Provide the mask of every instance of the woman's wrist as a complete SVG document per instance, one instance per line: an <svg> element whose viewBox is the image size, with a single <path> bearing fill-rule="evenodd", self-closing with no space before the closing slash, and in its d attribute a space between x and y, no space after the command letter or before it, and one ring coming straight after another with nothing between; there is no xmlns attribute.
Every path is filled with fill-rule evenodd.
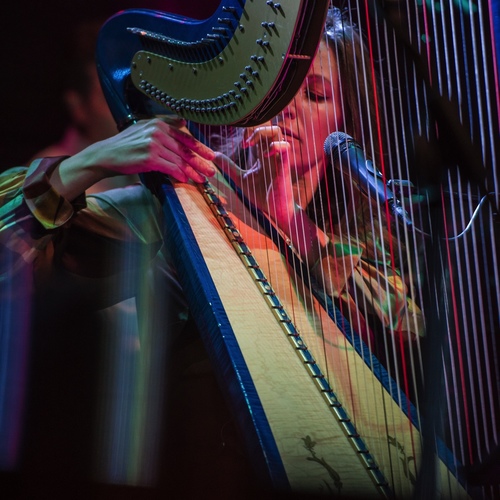
<svg viewBox="0 0 500 500"><path fill-rule="evenodd" d="M85 207L85 199L84 194L80 196L75 196L69 199L55 187L52 181L54 173L58 171L60 166L68 157L56 157L39 159L34 161L29 168L24 182L23 189L24 200L29 209L34 216L42 225L46 229L54 229L63 225L72 218L75 212Z"/></svg>
<svg viewBox="0 0 500 500"><path fill-rule="evenodd" d="M71 201L85 193L85 191L97 182L106 176L99 173L99 169L94 164L87 161L83 152L76 155L64 159L53 172L50 178L51 184L58 193L69 201Z"/></svg>

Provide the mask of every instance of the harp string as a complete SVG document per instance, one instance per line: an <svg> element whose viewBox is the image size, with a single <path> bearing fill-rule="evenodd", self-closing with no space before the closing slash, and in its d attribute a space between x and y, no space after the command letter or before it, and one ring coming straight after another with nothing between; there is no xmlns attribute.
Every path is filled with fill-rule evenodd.
<svg viewBox="0 0 500 500"><path fill-rule="evenodd" d="M451 313L454 325L450 329L450 336L454 335L457 348L458 359L457 360L458 367L457 368L458 372L453 389L455 391L460 391L465 401L467 397L465 390L466 385L463 352L461 342L462 341L458 327L459 323L458 302L456 295L456 291L457 287L453 275L450 275L450 298L452 310ZM469 410L466 405L464 408L464 418L465 438L469 452L469 460L473 462L472 451L472 438L470 430L470 421ZM453 262L450 245L452 244L445 237L445 256L449 269L453 269ZM447 208L445 204L444 196L442 196L442 208L445 215L443 219L444 229L444 234L448 236ZM450 351L453 352L452 344L450 340ZM452 209L451 220L456 220L453 216L453 211Z"/></svg>
<svg viewBox="0 0 500 500"><path fill-rule="evenodd" d="M337 176L333 176L333 192L331 192L329 183L325 183L325 197L321 196L321 191L319 200L320 210L328 216L319 218L317 213L313 212L314 223L326 234L328 227L335 228L334 214L348 213L348 207L344 205L348 199L347 189L344 176L340 176L340 183ZM337 44L333 44L327 52L327 67L321 66L322 84L325 88L330 81L330 91L333 95L338 85L338 92L342 97L343 80L342 75L335 75L333 68L338 68L337 62L340 56ZM341 301L338 305L341 313L353 327L355 331L368 341L368 348L371 353L371 339L368 333L368 328L358 309L349 307ZM335 259L332 266L329 259L325 274L326 280L347 281L346 269L340 269ZM346 123L346 107L342 100L339 104L334 98L333 103L334 116L340 115L342 123ZM327 374L329 379L333 378L331 371L336 369L327 361L327 354L325 349L324 361L327 368ZM347 242L352 245L352 240L348 224L345 229ZM350 398L354 399L356 390L354 384L350 384ZM328 135L336 130L336 124L328 123ZM352 380L349 363L347 358L345 363L348 371L348 380ZM344 227L338 226L339 236L342 240L344 234ZM354 266L353 259L349 254L349 265ZM347 354L347 339L343 338L343 342ZM324 285L321 292L328 293ZM354 412L353 417L355 423L357 416ZM331 57L335 50L335 58ZM335 193L343 193L340 197ZM317 179L318 184L322 181Z"/></svg>
<svg viewBox="0 0 500 500"><path fill-rule="evenodd" d="M320 216L315 210L311 215L314 219L315 224L325 233L331 232L331 237L347 241L349 248L356 243L349 224L338 224L339 220L334 220L333 214L350 214L351 207L348 200L351 196L352 184L348 184L344 175L340 175L340 184L337 177L333 176L333 190L330 189L329 182L325 182L325 196L319 199L319 212L328 216ZM324 94L330 92L333 96L337 92L343 97L342 87L353 83L345 81L338 67L338 61L341 56L337 45L330 43L326 53L327 65L321 65L321 83L325 89ZM359 308L353 307L353 303L346 303L340 300L339 307L341 313L353 327L355 332L368 342L368 351L372 355L372 343L367 324L360 312ZM347 369L347 381L350 400L354 400L363 394L363 381L357 381L355 372L351 370L348 355L348 340L344 336L342 340L345 351L345 359L344 363ZM326 279L339 281L346 281L350 279L346 269L341 269L334 258L332 266L329 258L326 273ZM348 107L341 98L339 104L335 98L332 103L334 115L340 114L342 124L349 118L346 111ZM324 361L327 368L327 374L332 383L335 379L335 370L339 369L329 361L326 349L324 347ZM376 417L376 426L387 427L386 416L377 412ZM361 418L355 406L352 411L352 417L355 424L363 426L360 422ZM338 123L327 123L327 136L339 129ZM313 108L309 114L311 118L316 112L316 120L320 119L318 108L311 98L311 104ZM324 327L322 341L326 346L328 329ZM348 256L349 266L354 267L353 255ZM316 183L320 185L321 179L316 171ZM323 293L329 293L324 286ZM327 137L319 137L323 142ZM336 51L334 59L332 49ZM334 168L331 164L325 168ZM343 192L341 196L337 196L339 192ZM350 74L347 80L354 75ZM359 300L364 300L360 296Z"/></svg>
<svg viewBox="0 0 500 500"><path fill-rule="evenodd" d="M496 109L500 109L500 87L498 77L499 73L498 64L498 57L496 44L494 35L495 31L493 21L494 17L493 12L492 2L493 1L489 0L487 4L488 6L488 14L489 24L488 24L490 36L489 40L490 44L486 45L486 39L485 44L487 48L491 50L492 54L493 76L493 89L494 97L496 101ZM498 123L496 125L500 127L500 113L497 116ZM500 189L494 190L498 193Z"/></svg>
<svg viewBox="0 0 500 500"><path fill-rule="evenodd" d="M441 60L439 56L435 57L431 50L432 47L436 52L438 49L437 43L438 39L437 32L436 12L435 5L433 2L428 9L425 3L422 4L422 16L417 16L417 33L423 33L424 39L419 36L416 41L419 47L422 47L422 41L424 45L427 62L427 68L429 85L433 86L435 80L439 88L442 92L443 85L443 81L440 76L441 74ZM437 387L429 390L437 390L436 394L439 394L438 399L441 394L439 387L439 382L440 378L439 373L441 370L438 366L432 367L433 372L429 370L427 362L424 374L424 386L428 391L430 387L429 383L433 377L433 374L437 372L438 376L436 379ZM420 101L417 99L416 111L415 112L417 116L421 115L425 118L427 114L424 109L420 109ZM418 89L422 82L422 81L418 79L416 73L413 76L417 96L419 94ZM428 433L423 436L427 435L426 440L424 438L424 454L426 451L426 447L430 447L432 439ZM449 70L449 61L447 55L447 50L445 50L444 66L448 72ZM438 78L435 79L431 70L434 62L437 66L438 70L437 72ZM428 330L426 335L433 335L433 330L432 325L427 324ZM446 26L443 25L441 29L445 34L445 41L446 39ZM428 404L423 407L424 413L429 409ZM419 26L418 19L420 19L423 25L420 29ZM423 90L425 95L427 94L427 90L424 86ZM436 304L440 298L436 295ZM435 413L439 414L441 410L437 409ZM441 360L444 364L444 353ZM437 314L444 314L443 310ZM421 48L418 50L421 54L422 52ZM431 412L427 417L429 420ZM422 299L422 304L426 303ZM413 120L412 115L409 119ZM428 459L431 455L427 454ZM427 312L424 308L424 314ZM411 34L409 39L412 39ZM433 124L428 122L431 126ZM449 259L449 252L448 254L448 261ZM437 295L439 293L436 289Z"/></svg>
<svg viewBox="0 0 500 500"><path fill-rule="evenodd" d="M473 233L471 242L464 240L463 256L460 247L457 245L457 254L464 262L464 272L458 275L459 304L465 304L467 300L465 293L466 287L472 287L474 296L482 296L478 281L476 278L477 272L472 273L472 268L480 270L482 266L477 260L475 237ZM473 308L470 312L472 322L469 327L464 313L461 321L464 325L464 348L458 341L459 352L469 353L474 352L473 344L482 335L475 326L479 324ZM466 389L468 390L473 400L477 400L476 392L479 392L479 403L482 399L482 384L476 389L474 385L465 383L465 373L473 374L474 378L479 374L479 365L474 363L472 356L462 356L461 361L468 366L463 366L464 374L461 381L463 399L467 397ZM470 184L463 187L460 178L458 192L467 191L466 203L460 205L460 215L456 214L452 204L452 219L454 227L454 233L458 231L460 226L456 221L461 220L463 225L470 217L472 207L471 200L474 196ZM468 411L465 416L466 424L474 423L475 431L480 436L484 431L484 421L478 411L480 406L473 405L469 416ZM470 432L467 437L469 448L472 452L472 436ZM450 241L451 246L457 242ZM468 459L472 460L470 454Z"/></svg>
<svg viewBox="0 0 500 500"><path fill-rule="evenodd" d="M483 6L480 2L478 5L479 11L481 43L480 53L483 55L483 67L488 67L491 61L492 68L491 73L491 77L485 79L485 94L489 96L490 103L486 102L486 110L488 114L487 126L485 132L485 136L489 141L491 152L491 165L496 165L496 150L494 146L497 142L498 133L495 136L495 129L498 131L498 123L495 123L495 110L497 111L496 116L497 121L499 117L500 101L496 47L492 22L493 18L491 0L487 2L487 13L483 13ZM499 203L498 196L499 191L498 187L498 169L493 168L491 172L493 191L497 193L496 206L498 207ZM490 59L488 60L488 54L490 54Z"/></svg>
<svg viewBox="0 0 500 500"><path fill-rule="evenodd" d="M385 121L385 128L383 132L388 139L385 144L388 153L382 156L383 163L387 162L388 168L383 165L386 180L389 176L404 179L411 179L407 150L399 151L399 143L406 145L408 139L405 135L408 127L400 110L405 107L401 89L405 88L404 83L411 79L407 71L407 64L400 65L397 59L391 61L391 56L395 58L399 51L398 42L394 33L389 30L385 22L375 22L374 27L378 53L378 70L384 85L384 90L381 94L380 104ZM391 349L396 367L400 362L401 368L396 370L395 375L398 379L401 372L403 379L403 386L405 393L414 404L419 408L419 395L418 388L421 384L422 370L422 356L419 336L409 342L404 343L401 335L397 345L394 334L391 338L392 342L388 349ZM411 261L409 250L413 248L415 256L419 254L419 242L414 225L410 228L397 225L394 227L396 240L391 237L390 242L395 241L396 252L399 252L399 262ZM406 283L411 285L407 295L418 304L423 304L421 290L419 262L414 260L415 271L412 265L400 270ZM403 206L410 214L412 220L417 220L412 205L407 203L403 197ZM415 457L415 445L420 442L420 438L412 433L412 451ZM399 98L399 107L393 99L396 94ZM376 42L367 41L372 48ZM415 288L420 291L420 296L415 292ZM401 71L405 78L399 77ZM390 40L392 35L392 52ZM400 130L401 138L396 132ZM419 424L419 418L414 422ZM376 58L372 55L372 62ZM389 230L394 229L389 225ZM369 4L365 3L365 9ZM366 13L368 19L368 9ZM417 463L413 464L418 467Z"/></svg>
<svg viewBox="0 0 500 500"><path fill-rule="evenodd" d="M448 84L447 86L449 98L452 96L451 79L445 75L454 73L458 76L459 72L457 69L451 70L447 56L448 50L446 46L447 40L447 27L445 21L444 16L440 16L441 22L441 32L444 34L443 39L443 47L439 46L441 38L438 34L439 22L437 18L435 4L431 3L428 9L425 4L422 7L428 70L429 74L429 82L431 86L436 82L440 95L443 95L447 80ZM464 388L464 361L461 355L459 354L456 366L453 362L452 364L457 372L453 377L453 391L459 390ZM451 314L455 324L458 324L457 300L455 294L456 287L454 283L454 278L451 274L450 279L450 288ZM445 258L450 269L452 268L452 262L449 242L445 242ZM469 421L468 414L466 411L465 418L465 430L469 428ZM442 204L443 213L444 215L447 211L442 194ZM444 234L448 234L446 223L447 216L445 215L444 228ZM467 430L465 438L470 445L470 434ZM460 353L460 338L455 334L455 340L458 344ZM433 77L432 67L436 68L436 78ZM446 359L443 359L443 366L446 366ZM458 64L459 57L454 58ZM444 54L444 61L441 60L442 54ZM451 338L448 340L451 349ZM445 311L441 311L440 314L445 314ZM448 390L450 390L449 384L447 383ZM446 276L442 277L446 282ZM444 67L444 76L442 73ZM437 130L438 136L440 131ZM429 334L433 334L432 330Z"/></svg>
<svg viewBox="0 0 500 500"><path fill-rule="evenodd" d="M401 334L396 341L396 330L392 327L388 329L389 340L384 337L385 349L385 357L393 359L394 370L391 374L399 383L407 396L415 391L414 387L410 388L409 373L415 371L411 357L408 364L406 356L400 356L396 354L404 352L403 340ZM374 123L362 130L361 134L364 142L368 142L372 150L374 150L373 144L378 142L379 155L380 162L379 166L386 180L388 176L385 160L390 155L386 155L382 141L382 136L385 131L388 138L387 130L382 131L381 116L387 114L387 110L383 103L378 97L378 93L374 92L374 97L376 113ZM375 65L374 46L378 44L380 52L380 34L372 35L372 30L368 22L365 30L370 58L369 71L363 74L361 81L364 86L369 79L375 82ZM401 252L398 257L402 257L405 250L401 247L396 248L394 235L391 226L387 226L388 249L382 247L382 255L388 250L390 257L390 270L384 262L382 269L385 276L395 276L396 263L396 254ZM381 213L379 205L375 212L370 212L369 217L371 221L389 220L387 204L385 208L385 213ZM364 3L365 16L368 17L368 4ZM363 11L358 1L357 8L351 10ZM377 24L375 29L384 29L383 24ZM359 109L363 109L363 103L359 102ZM378 285L383 288L384 284L379 281ZM372 227L374 234L376 234L376 228ZM404 378L401 384L399 381L400 377ZM364 63L362 67L368 67ZM407 178L406 174L401 178ZM399 84L393 87L398 88ZM385 238L381 241L385 243Z"/></svg>
<svg viewBox="0 0 500 500"><path fill-rule="evenodd" d="M387 183L388 177L388 171L385 159L387 155L382 139L384 132L388 138L387 129L382 130L381 116L388 114L385 105L382 109L383 101L379 96L377 81L378 78L375 69L374 45L378 44L380 54L380 39L382 38L380 31L385 29L383 24L376 23L376 32L372 35L371 23L367 21L366 26L367 43L369 52L370 66L372 85L375 90L374 95L376 138L380 152L380 169L384 183ZM401 364L402 387L406 396L409 398L414 391L410 390L409 372L412 371L407 361L412 362L403 355L399 357ZM395 279L397 272L395 252L396 252L395 245L396 241L392 233L393 229L389 223L387 226L390 260L392 268L391 272ZM395 344L395 332L391 331L392 348L394 359L397 359L396 352L404 353L403 337L399 331L398 347ZM390 222L389 206L386 202L385 207L385 219ZM365 1L365 14L367 19L370 19L369 6ZM379 220L381 219L380 214L372 215ZM383 273L387 275L386 268ZM398 378L396 370L396 377Z"/></svg>
<svg viewBox="0 0 500 500"><path fill-rule="evenodd" d="M474 417L477 422L483 436L483 440L487 443L487 448L490 448L487 437L488 422L495 421L492 411L492 407L487 403L495 398L492 391L494 385L491 380L491 374L493 371L488 359L487 354L484 350L487 329L485 319L487 312L491 306L488 302L488 298L481 289L479 281L474 278L476 275L475 269L482 269L481 275L488 271L485 264L486 259L484 259L482 265L479 259L481 255L480 243L477 238L475 233L473 233L471 247L468 255L472 255L474 260L472 266L467 260L467 282L463 285L465 289L468 283L475 282L475 294L478 298L480 304L485 304L486 310L477 311L474 309L471 310L471 330L470 334L466 336L466 340L471 339L471 347L467 346L467 352L479 352L483 360L486 368L484 383L479 385L478 390L480 394L479 405L473 407L476 413ZM480 379L481 375L481 364L478 359L475 368L475 372L476 378ZM492 431L493 442L498 442L498 435L494 425ZM469 196L469 212L473 213L474 207L472 203L472 196ZM472 355L467 358L472 361ZM489 397L485 394L489 392ZM462 303L465 303L465 297Z"/></svg>
<svg viewBox="0 0 500 500"><path fill-rule="evenodd" d="M451 233L450 226L456 219L453 214L453 204L449 205L445 198L446 188L441 188L442 232L440 228L441 223L434 219L432 232L436 239L444 239L443 243L435 242L429 250L431 252L442 251L442 270L435 269L430 272L441 273L440 282L447 290L446 301L437 300L438 314L448 318L446 327L447 347L444 351L441 366L435 366L426 371L424 384L427 388L433 376L436 372L438 381L443 377L448 380L448 390L456 394L462 394L455 401L466 400L464 357L462 347L462 340L459 330L459 303L457 299L457 273L445 271L457 268L452 254L451 243L447 238ZM447 22L454 19L452 3L443 12L438 14L435 2L428 2L429 7L423 6L423 13L426 37L425 42L427 49L429 85L425 92L436 87L440 97L453 101L455 93L451 86L452 81L447 74L448 67L444 59L447 54L446 40L447 32ZM472 443L469 408L455 405L456 414L450 425L451 433L455 432L454 426L460 427L460 438L462 453L456 454L463 463L468 461L463 451L471 449ZM439 124L431 114L430 126L434 125L437 143L446 141L444 127L448 126L442 120ZM469 64L466 57L464 52L455 59L456 67L448 70L457 75L456 84L460 87L460 76L459 61L465 60L465 66ZM437 325L431 325L427 334L440 337L443 333L437 331ZM439 403L437 413L445 414L451 411L454 405L447 408ZM451 177L447 178L448 186L447 190L453 192ZM449 94L446 95L446 81L450 81ZM460 121L464 119L464 110L460 109ZM470 96L470 89L466 89L463 95ZM460 21L462 25L464 20L462 11L460 14ZM466 46L463 42L462 52L466 51ZM429 408L423 408L426 413L430 413ZM440 433L440 429L436 427L435 432ZM436 99L430 95L428 99ZM453 120L453 115L447 118Z"/></svg>
<svg viewBox="0 0 500 500"><path fill-rule="evenodd" d="M473 45L476 64L476 74L477 86L481 91L481 99L483 102L487 100L488 93L490 92L489 85L489 79L484 79L484 83L480 81L481 72L481 68L487 66L487 61L485 56L491 52L487 51L485 42L488 31L484 18L482 3L478 3L478 27L473 23L474 17L471 15L471 27L473 34ZM479 118L481 126L481 131L480 135L484 161L485 166L488 162L488 156L493 152L487 150L494 143L493 138L493 121L492 110L493 106L487 106L481 105L479 108Z"/></svg>
<svg viewBox="0 0 500 500"><path fill-rule="evenodd" d="M395 113L399 109L403 109L407 106L403 98L401 82L408 82L409 77L406 64L400 65L396 59L393 64L388 66L389 81L390 88L397 91L390 93L391 122L395 124L392 130L387 126L387 136L392 138L390 142L394 145L389 151L390 172L396 172L399 179L411 179L410 166L406 145L409 140L408 128L405 124L401 113ZM423 305L421 277L423 273L419 259L413 259L415 266L409 266L406 270L407 282L415 285L409 289L409 296L417 303ZM403 241L403 246L410 255L419 255L419 236L414 225L410 228L396 225L398 241ZM413 361L410 364L412 385L416 387L422 372L420 336L416 336L415 342L408 343L409 359ZM411 221L419 220L417 210L411 202L402 197L402 206L410 215ZM387 47L392 47L392 54L398 54L397 37L392 33L392 40L386 42ZM414 390L414 400L418 407L418 394ZM397 130L401 130L401 140L398 136ZM392 99L393 95L397 95L397 102ZM399 260L404 261L403 254ZM393 65L395 69L393 73L391 69Z"/></svg>
<svg viewBox="0 0 500 500"><path fill-rule="evenodd" d="M498 311L498 299L485 289L485 277L491 275L493 281L498 282L497 269L491 262L496 262L497 253L494 238L488 239L486 227L490 226L491 236L495 233L487 219L492 216L491 206L483 209L484 197L466 176L448 176L445 183L445 195L450 199L443 203L443 215L449 222L448 238L453 240L447 246L448 269L460 267L465 271L451 274L449 280L451 306L454 316L449 332L455 336L449 341L452 363L450 375L456 374L453 380L455 390L460 391L461 396L450 408L454 407L457 431L465 440L461 447L462 459L473 464L484 457L484 450L490 450L498 440L495 418L484 419L485 414L493 417L495 412L490 402L495 401L492 374L498 372L497 361L487 353L488 345L494 348L488 336L497 322L491 318L491 311ZM495 59L488 56L495 51L494 44L487 48L488 26L492 37L491 24L485 21L485 13L479 4L477 13L452 10L450 1L447 18L453 21L458 16L460 31L453 31L453 38L463 40L461 47L462 53L455 52L456 68L452 69L455 73L454 86L448 89L448 99L457 96L460 122L468 128L471 140L480 146L482 162L486 166L495 165L498 129L494 115L498 110L498 90ZM489 168L488 173L492 178L491 186L495 186L497 172ZM483 225L486 229L482 235L476 230ZM461 420L467 422L458 429ZM494 202L492 192L489 203ZM473 442L480 437L482 442Z"/></svg>
<svg viewBox="0 0 500 500"><path fill-rule="evenodd" d="M487 166L491 160L495 166L494 129L492 115L494 108L494 93L490 93L490 82L496 80L483 70L489 67L487 53L484 43L488 31L481 4L477 5L477 15L468 14L471 43L467 45L469 54L464 50L465 60L472 59L474 78L468 89L472 101L469 106L470 136L480 147L483 164ZM471 405L470 416L468 414L468 403L464 408L465 418L472 420L468 439L469 459L471 463L485 457L480 448L491 449L492 437L497 443L497 432L495 426L487 423L482 416L485 412L478 409L489 405L483 398L484 387L489 376L488 371L482 375L482 356L473 364L473 357L466 354L474 352L480 353L479 343L485 345L489 343L485 335L488 330L483 322L482 329L478 329L477 315L483 317L486 301L479 300L477 313L475 308L463 309L461 321L465 344L464 357L468 360L467 373L473 375L468 377L468 384L464 386L463 400L478 402ZM457 257L468 272L468 283L459 282L464 304L467 297L463 290L473 290L472 297L483 297L480 277L489 275L487 258L480 264L477 259L477 236L474 229L469 238L463 238L453 242ZM482 203L478 190L474 188L468 180L464 181L459 177L456 191L459 196L460 219L463 225L474 217L475 205ZM473 446L474 435L484 443L480 446ZM460 16L468 18L462 11ZM457 326L457 337L461 329ZM459 354L463 351L459 345ZM452 221L458 220L454 215ZM459 278L463 277L461 272Z"/></svg>

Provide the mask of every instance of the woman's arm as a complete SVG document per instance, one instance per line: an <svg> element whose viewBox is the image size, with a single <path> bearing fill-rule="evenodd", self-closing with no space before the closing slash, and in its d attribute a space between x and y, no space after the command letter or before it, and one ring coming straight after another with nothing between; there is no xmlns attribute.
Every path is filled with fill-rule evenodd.
<svg viewBox="0 0 500 500"><path fill-rule="evenodd" d="M215 171L212 161L214 153L191 136L184 127L184 120L155 119L138 122L116 136L93 145L70 158L51 158L34 161L29 168L20 167L0 174L0 280L4 280L16 274L21 268L33 265L35 261L46 267L51 265L54 241L59 241L58 235L61 231L75 227L116 239L132 234L138 241L145 238L126 227L132 216L137 220L138 212L148 212L149 208L144 206L144 194L125 187L109 200L93 198L88 207L84 196L85 190L99 180L116 175L147 172L156 170L182 181L190 179L196 182L204 181L206 175L212 175ZM140 220L151 219L142 215ZM145 226L140 223L139 232Z"/></svg>
<svg viewBox="0 0 500 500"><path fill-rule="evenodd" d="M109 139L93 144L81 152L63 161L51 176L51 183L55 190L68 200L72 200L98 181L111 176L145 173L155 171L168 175L182 182L188 181L203 182L206 176L214 175L215 169L212 163L215 155L212 150L195 139L187 130L183 119L165 118L163 119L142 120Z"/></svg>

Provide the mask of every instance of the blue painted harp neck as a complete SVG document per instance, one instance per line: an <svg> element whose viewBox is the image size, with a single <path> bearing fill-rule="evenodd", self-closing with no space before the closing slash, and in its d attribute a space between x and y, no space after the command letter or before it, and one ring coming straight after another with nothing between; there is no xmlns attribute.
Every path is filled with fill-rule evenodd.
<svg viewBox="0 0 500 500"><path fill-rule="evenodd" d="M282 4L265 0L226 0L221 3L212 16L202 21L154 10L125 10L111 17L102 27L97 44L97 65L100 79L109 106L120 130L140 118L171 113L201 124L219 125L253 126L269 120L282 110L291 100L304 80L323 32L323 27L329 2L325 0L288 0Z"/></svg>

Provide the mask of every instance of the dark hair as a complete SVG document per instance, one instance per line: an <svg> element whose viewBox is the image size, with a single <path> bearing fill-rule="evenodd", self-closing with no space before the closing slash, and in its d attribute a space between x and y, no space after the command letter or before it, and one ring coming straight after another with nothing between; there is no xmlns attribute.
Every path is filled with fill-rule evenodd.
<svg viewBox="0 0 500 500"><path fill-rule="evenodd" d="M372 122L375 116L375 94L378 90L371 77L370 58L365 44L356 24L352 19L350 11L333 7L328 10L323 37L334 54L339 76L339 90L342 96L341 102L344 132L352 137L361 144L367 156L377 161L377 142L372 133L376 128ZM345 216L348 200L339 170L329 165L325 172L325 177L321 183L317 192L306 209L309 215L317 224L330 230L332 225L337 223ZM335 200L335 203L328 203L327 200Z"/></svg>
<svg viewBox="0 0 500 500"><path fill-rule="evenodd" d="M376 95L381 91L378 80L373 73L371 56L361 34L351 17L352 11L331 8L328 12L325 28L325 37L330 48L334 51L338 69L340 89L342 96L342 110L344 118L344 132L351 136L360 144L366 155L380 165L384 153L383 137L380 150L378 132L384 130L381 114L376 113ZM350 200L342 181L342 173L330 163L325 170L325 176L306 210L309 216L330 233L333 225L344 219L348 225L356 218L356 230L357 238L365 247L365 256L375 259L377 254L374 239L371 235L372 225L380 226L378 230L382 234L385 241L397 241L396 233L390 231L383 215L381 220L372 217L368 199L361 195L355 195L357 200ZM396 265L400 268L399 255L395 255ZM399 240L398 247L403 251L404 247ZM336 200L331 204L326 200Z"/></svg>
<svg viewBox="0 0 500 500"><path fill-rule="evenodd" d="M324 35L325 39L335 55L338 69L340 89L342 100L345 132L361 144L369 156L373 157L376 146L372 144L370 135L373 128L372 121L376 115L375 110L375 94L377 87L373 82L371 74L370 57L363 39L352 17L352 12L334 7L328 10L325 26Z"/></svg>

